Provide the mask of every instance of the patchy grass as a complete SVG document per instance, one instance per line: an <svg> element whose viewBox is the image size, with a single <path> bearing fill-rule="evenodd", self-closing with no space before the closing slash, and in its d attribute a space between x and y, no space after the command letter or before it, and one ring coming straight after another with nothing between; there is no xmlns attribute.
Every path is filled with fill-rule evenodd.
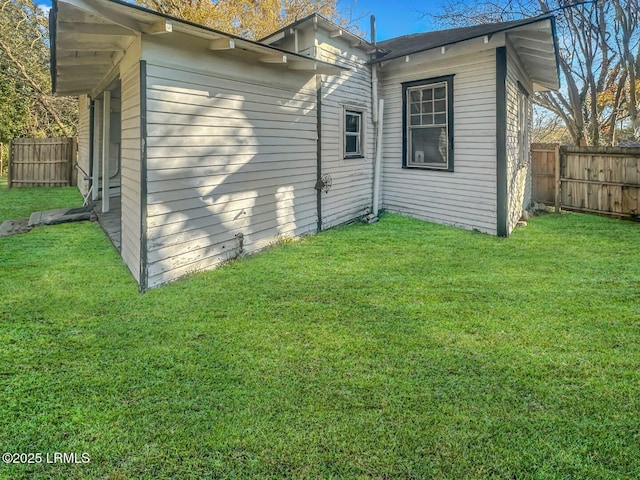
<svg viewBox="0 0 640 480"><path fill-rule="evenodd" d="M0 465L0 478L453 478L640 478L640 253L640 224L578 214L538 216L507 240L387 214L376 224L343 227L285 245L141 295L109 242L94 222L33 229L29 234L0 239L0 383L0 447L7 452L88 452L91 462L84 464ZM1 191L0 205L13 197Z"/></svg>

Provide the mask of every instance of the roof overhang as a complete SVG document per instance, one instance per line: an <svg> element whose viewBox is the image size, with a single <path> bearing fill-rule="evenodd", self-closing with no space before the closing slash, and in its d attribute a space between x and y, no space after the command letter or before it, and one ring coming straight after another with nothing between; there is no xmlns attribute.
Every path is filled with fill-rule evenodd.
<svg viewBox="0 0 640 480"><path fill-rule="evenodd" d="M53 0L50 16L50 38L52 86L54 93L61 95L95 94L105 88L116 75L119 62L133 42L141 36L180 33L211 41L210 50L215 53L246 57L247 61L261 62L272 67L326 74L339 74L343 69L339 66L300 55L161 14L151 10L117 0Z"/></svg>
<svg viewBox="0 0 640 480"><path fill-rule="evenodd" d="M369 63L376 64L387 64L391 61L399 61L415 54L439 50L443 52L448 51L451 46L461 44L468 45L478 41L482 42L482 48L494 48L493 39L499 38L499 46L507 43L514 49L533 83L534 91L558 90L560 86L559 63L555 18L550 15L502 24L495 24L494 28L489 28L481 33L465 36L452 41L442 41L430 42L428 46L416 45L410 49L400 49L400 51L389 51L379 50L379 54ZM441 35L445 40L447 35Z"/></svg>
<svg viewBox="0 0 640 480"><path fill-rule="evenodd" d="M259 40L261 44L273 45L277 43L288 36L294 35L296 29L310 28L312 27L315 29L321 28L329 33L333 37L340 37L346 40L354 48L359 48L368 53L372 50L372 45L362 38L350 32L346 29L336 24L320 14L314 13L295 22Z"/></svg>
<svg viewBox="0 0 640 480"><path fill-rule="evenodd" d="M555 22L555 18L551 16L527 25L521 26L505 32L507 40L516 52L533 83L534 91L541 91L558 90L560 86L559 64Z"/></svg>

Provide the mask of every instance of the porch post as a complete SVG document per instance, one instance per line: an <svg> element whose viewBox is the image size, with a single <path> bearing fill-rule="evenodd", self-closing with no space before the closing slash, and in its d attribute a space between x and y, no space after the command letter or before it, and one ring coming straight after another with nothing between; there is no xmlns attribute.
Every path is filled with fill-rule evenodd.
<svg viewBox="0 0 640 480"><path fill-rule="evenodd" d="M104 213L109 212L110 208L109 202L110 186L110 109L111 92L107 90L103 94L103 117L102 156L102 212Z"/></svg>
<svg viewBox="0 0 640 480"><path fill-rule="evenodd" d="M93 119L93 130L92 135L93 139L92 160L92 173L91 171L92 178L91 182L92 188L91 200L96 201L99 197L100 182L99 178L100 172L100 128L101 108L102 102L97 99L94 100Z"/></svg>

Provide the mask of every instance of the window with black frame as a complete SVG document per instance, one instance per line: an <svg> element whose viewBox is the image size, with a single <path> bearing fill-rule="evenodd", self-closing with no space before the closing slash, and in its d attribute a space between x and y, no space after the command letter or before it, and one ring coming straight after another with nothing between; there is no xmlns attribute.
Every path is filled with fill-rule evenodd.
<svg viewBox="0 0 640 480"><path fill-rule="evenodd" d="M453 171L453 130L452 126L453 114L452 105L453 101L452 82L453 76L403 84L404 92L405 124L404 167L411 167Z"/></svg>

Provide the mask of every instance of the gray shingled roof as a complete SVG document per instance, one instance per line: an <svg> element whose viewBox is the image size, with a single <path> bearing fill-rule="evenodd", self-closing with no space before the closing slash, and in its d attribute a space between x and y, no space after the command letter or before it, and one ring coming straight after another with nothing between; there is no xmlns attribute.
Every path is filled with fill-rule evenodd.
<svg viewBox="0 0 640 480"><path fill-rule="evenodd" d="M550 18L549 14L520 20L458 28L420 33L402 36L383 41L377 42L378 54L373 63L384 61L432 49L457 43L463 41L494 34Z"/></svg>

